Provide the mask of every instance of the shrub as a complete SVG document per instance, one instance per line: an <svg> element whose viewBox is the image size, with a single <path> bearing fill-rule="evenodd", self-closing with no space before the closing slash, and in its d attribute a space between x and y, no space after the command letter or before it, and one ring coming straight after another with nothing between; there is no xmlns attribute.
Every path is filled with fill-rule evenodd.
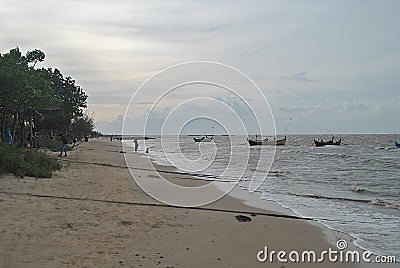
<svg viewBox="0 0 400 268"><path fill-rule="evenodd" d="M59 152L60 151L62 146L62 142L54 139L40 138L38 138L38 142L40 147L48 149L55 152Z"/></svg>
<svg viewBox="0 0 400 268"><path fill-rule="evenodd" d="M38 138L38 143L40 148L44 148L54 152L60 152L61 150L62 145L62 141L57 140L53 139L42 138ZM67 145L67 149L69 152L72 148L71 146Z"/></svg>
<svg viewBox="0 0 400 268"><path fill-rule="evenodd" d="M26 176L41 177L50 178L54 170L58 170L61 168L61 164L53 157L43 152L37 150L29 149L24 149L18 148L14 146L4 145L0 145L0 172L10 172L16 175L21 177Z"/></svg>

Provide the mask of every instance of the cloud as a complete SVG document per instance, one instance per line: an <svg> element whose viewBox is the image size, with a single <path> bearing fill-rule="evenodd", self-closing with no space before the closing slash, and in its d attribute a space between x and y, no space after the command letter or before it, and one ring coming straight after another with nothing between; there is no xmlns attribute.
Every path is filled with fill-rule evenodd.
<svg viewBox="0 0 400 268"><path fill-rule="evenodd" d="M91 103L89 102L87 110L91 113L94 112L95 114L95 118L96 122L107 122L113 120L116 116L115 114L119 115L124 113L126 109L126 105L122 104L114 103Z"/></svg>
<svg viewBox="0 0 400 268"><path fill-rule="evenodd" d="M142 101L140 102L136 102L133 104L146 105L151 105L155 103L147 101L146 101Z"/></svg>
<svg viewBox="0 0 400 268"><path fill-rule="evenodd" d="M343 102L338 105L341 110L343 111L352 113L357 112L362 112L371 111L372 108L374 108L367 104L356 102Z"/></svg>
<svg viewBox="0 0 400 268"><path fill-rule="evenodd" d="M400 42L398 13L400 1L370 1L365 5L349 2L344 9L340 0L327 3L307 0L289 4L285 1L257 1L251 4L238 1L183 1L154 2L121 0L116 4L109 1L80 0L40 1L4 0L0 4L0 52L3 53L18 45L24 52L38 47L46 53L46 59L39 67L58 67L64 74L73 76L89 95L89 107L95 109L97 122L111 122L124 112L123 106L142 82L157 71L171 65L192 60L210 60L229 64L241 70L254 80L269 97L277 117L293 113L307 114L321 112L340 113L350 118L361 114L378 115L381 111L375 107L387 107L393 97L398 96L400 65ZM246 109L236 99L221 99L239 113L246 114ZM146 109L151 103L147 95L134 109ZM254 107L261 103L257 97L249 96ZM370 119L356 119L367 125ZM390 112L396 114L396 105L392 105ZM188 97L197 95L188 91ZM387 125L392 122L381 118ZM318 103L324 103L323 107L318 107ZM350 122L347 127L352 130Z"/></svg>
<svg viewBox="0 0 400 268"><path fill-rule="evenodd" d="M322 105L320 104L316 105L304 106L284 106L280 108L279 107L279 111L290 114L307 113L318 111L322 110Z"/></svg>
<svg viewBox="0 0 400 268"><path fill-rule="evenodd" d="M285 95L290 94L288 95L295 93L297 90L293 88L291 88L285 87L287 88L273 89L268 91L267 93L271 95Z"/></svg>
<svg viewBox="0 0 400 268"><path fill-rule="evenodd" d="M312 79L307 76L305 71L297 73L296 73L283 77L284 80L300 81L303 82L310 82L314 83L315 82L319 82L317 81Z"/></svg>
<svg viewBox="0 0 400 268"><path fill-rule="evenodd" d="M121 134L122 132L123 115L118 115L115 120L109 121L101 121L97 122L97 124L96 128L102 131L103 134Z"/></svg>

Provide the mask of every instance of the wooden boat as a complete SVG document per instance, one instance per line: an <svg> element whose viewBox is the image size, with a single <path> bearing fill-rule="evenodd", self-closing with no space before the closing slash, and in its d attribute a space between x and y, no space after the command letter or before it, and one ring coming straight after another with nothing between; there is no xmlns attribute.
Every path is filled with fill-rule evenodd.
<svg viewBox="0 0 400 268"><path fill-rule="evenodd" d="M274 145L272 146L285 145L287 140L287 139L286 135L291 121L291 118L290 118L285 131L284 138L278 139L274 138L273 140L270 140L267 138L263 140L258 140L258 136L256 135L255 139L247 139L248 141L250 146L263 145Z"/></svg>
<svg viewBox="0 0 400 268"><path fill-rule="evenodd" d="M285 145L286 141L286 135L284 138L280 139L269 140L268 138L267 138L263 140L257 140L257 134L255 139L248 139L249 144L250 146L263 145Z"/></svg>
<svg viewBox="0 0 400 268"><path fill-rule="evenodd" d="M197 135L197 139L196 137L193 137L194 142L212 142L214 137L213 132L214 127L212 127L212 135L207 135L205 131L205 135L202 137L199 136L201 135Z"/></svg>
<svg viewBox="0 0 400 268"><path fill-rule="evenodd" d="M394 145L395 143L396 148L400 148L400 143L396 140L394 140Z"/></svg>
<svg viewBox="0 0 400 268"><path fill-rule="evenodd" d="M207 135L202 137L198 136L197 138L195 137L193 137L194 142L212 142L213 140L213 136L207 136Z"/></svg>
<svg viewBox="0 0 400 268"><path fill-rule="evenodd" d="M315 142L316 147L320 147L324 146L329 145L339 146L341 143L341 138L337 141L336 141L333 136L332 139L328 141L325 141L321 139L322 140L318 140L314 139L314 144Z"/></svg>

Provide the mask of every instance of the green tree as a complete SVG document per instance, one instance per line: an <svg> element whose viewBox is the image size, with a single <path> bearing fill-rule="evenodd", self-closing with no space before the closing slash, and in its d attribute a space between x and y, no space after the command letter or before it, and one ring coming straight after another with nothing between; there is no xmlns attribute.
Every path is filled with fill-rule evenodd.
<svg viewBox="0 0 400 268"><path fill-rule="evenodd" d="M71 136L77 138L81 138L87 135L91 135L94 129L94 119L87 114L82 115L84 116L80 116L74 119L71 125Z"/></svg>
<svg viewBox="0 0 400 268"><path fill-rule="evenodd" d="M59 133L69 130L74 122L78 122L82 116L86 121L82 110L86 108L87 96L81 87L69 76L65 77L58 69L35 69L36 64L45 59L45 54L41 51L37 49L27 52L25 57L17 47L4 54L0 54L0 117L1 137L3 137L5 132L6 126L12 125L12 133L15 141L17 123L19 123L19 130L20 146L24 143L25 138L26 126L30 126L28 133L33 133L33 129L45 131L55 131Z"/></svg>
<svg viewBox="0 0 400 268"><path fill-rule="evenodd" d="M41 111L45 118L39 125L41 129L47 129L62 133L69 129L73 119L83 115L83 110L87 105L87 97L88 97L81 87L75 84L75 80L70 77L64 77L58 69L48 69L47 72L48 77L52 89L59 100L57 104L49 106Z"/></svg>
<svg viewBox="0 0 400 268"><path fill-rule="evenodd" d="M45 58L45 54L41 51L37 49L36 49L32 51L28 51L26 55L27 60L29 63L33 63L33 67L32 65L33 69L37 63L38 62L42 62Z"/></svg>
<svg viewBox="0 0 400 268"><path fill-rule="evenodd" d="M1 127L1 132L2 138L4 135L6 124L7 119L9 119L12 113L15 119L19 112L22 103L21 99L26 95L25 88L27 79L26 78L26 73L28 69L28 65L26 59L19 50L18 46L17 48L13 49L8 53L1 55L0 62L0 91Z"/></svg>

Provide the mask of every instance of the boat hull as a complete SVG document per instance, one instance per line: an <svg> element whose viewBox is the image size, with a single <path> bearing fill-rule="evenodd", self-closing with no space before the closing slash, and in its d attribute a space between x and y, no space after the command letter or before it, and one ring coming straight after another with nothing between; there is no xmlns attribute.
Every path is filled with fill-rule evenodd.
<svg viewBox="0 0 400 268"><path fill-rule="evenodd" d="M341 139L340 139L337 141L332 140L328 141L322 141L324 140L319 141L314 139L314 144L315 142L316 147L321 147L329 145L338 146L341 144Z"/></svg>
<svg viewBox="0 0 400 268"><path fill-rule="evenodd" d="M274 146L285 145L286 141L286 136L285 138L277 140L268 141L254 140L248 139L249 144L250 146L265 145L270 145Z"/></svg>
<svg viewBox="0 0 400 268"><path fill-rule="evenodd" d="M212 142L213 140L212 138L204 137L200 138L193 138L193 141L196 142Z"/></svg>
<svg viewBox="0 0 400 268"><path fill-rule="evenodd" d="M400 148L400 143L396 140L395 139L394 143L396 147L396 148Z"/></svg>

